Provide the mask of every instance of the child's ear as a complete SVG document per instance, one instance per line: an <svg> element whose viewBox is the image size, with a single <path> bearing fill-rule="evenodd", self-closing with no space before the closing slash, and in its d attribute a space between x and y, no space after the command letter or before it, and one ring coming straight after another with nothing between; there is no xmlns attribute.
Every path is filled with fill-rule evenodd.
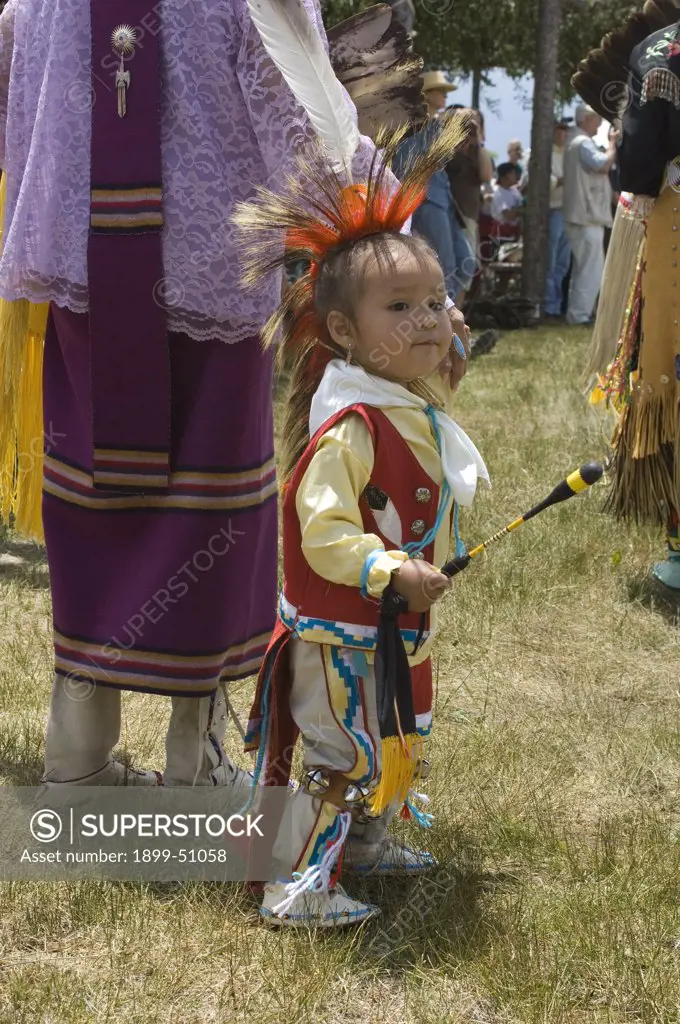
<svg viewBox="0 0 680 1024"><path fill-rule="evenodd" d="M352 325L348 317L343 313L337 310L331 310L327 316L326 325L331 339L345 350L349 349L354 341L354 337Z"/></svg>

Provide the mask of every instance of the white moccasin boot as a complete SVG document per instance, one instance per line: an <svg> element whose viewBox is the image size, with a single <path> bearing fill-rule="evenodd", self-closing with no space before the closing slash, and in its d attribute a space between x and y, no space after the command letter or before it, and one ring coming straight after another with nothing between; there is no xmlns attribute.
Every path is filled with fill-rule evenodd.
<svg viewBox="0 0 680 1024"><path fill-rule="evenodd" d="M400 843L392 837L387 837L377 844L363 843L354 839L348 842L342 866L349 872L361 875L378 875L421 874L432 870L437 867L437 861L430 853L414 849Z"/></svg>
<svg viewBox="0 0 680 1024"><path fill-rule="evenodd" d="M386 831L395 815L395 808L390 808L379 817L353 821L346 846L343 862L344 869L355 874L372 875L420 874L433 870L437 865L437 861L432 855L425 851L416 850L400 843Z"/></svg>
<svg viewBox="0 0 680 1024"><path fill-rule="evenodd" d="M261 917L267 924L278 927L337 928L360 924L380 914L380 908L374 905L360 902L349 897L340 885L321 893L307 892L301 893L290 908L283 913L276 911L288 896L286 882L266 884L263 901L259 911Z"/></svg>
<svg viewBox="0 0 680 1024"><path fill-rule="evenodd" d="M43 785L53 788L68 786L158 786L163 785L161 773L156 771L136 769L116 760L111 759L103 767L92 773L73 779L61 779L57 781L45 775L41 781Z"/></svg>

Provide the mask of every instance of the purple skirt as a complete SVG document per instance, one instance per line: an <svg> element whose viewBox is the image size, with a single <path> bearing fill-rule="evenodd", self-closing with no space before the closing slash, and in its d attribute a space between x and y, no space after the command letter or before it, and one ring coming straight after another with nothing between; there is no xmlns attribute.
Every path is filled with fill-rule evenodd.
<svg viewBox="0 0 680 1024"><path fill-rule="evenodd" d="M52 306L46 337L44 376L45 455L43 515L53 603L56 674L71 680L168 695L204 696L221 683L256 673L275 622L277 575L277 495L273 441L271 360L255 337L230 345L219 342L196 342L182 334L169 334L171 419L170 482L166 492L135 494L93 487L93 452L88 317Z"/></svg>

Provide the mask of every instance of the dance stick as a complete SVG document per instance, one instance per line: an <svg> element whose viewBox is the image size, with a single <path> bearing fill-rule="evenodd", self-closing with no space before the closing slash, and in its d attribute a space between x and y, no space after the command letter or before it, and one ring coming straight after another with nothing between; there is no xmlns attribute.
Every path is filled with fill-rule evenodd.
<svg viewBox="0 0 680 1024"><path fill-rule="evenodd" d="M545 509L570 498L586 489L602 477L604 467L598 462L591 462L583 465L558 484L545 499L482 543L473 548L465 554L449 561L441 568L441 572L450 577L455 575L467 567L471 559L477 556L491 544L496 542Z"/></svg>

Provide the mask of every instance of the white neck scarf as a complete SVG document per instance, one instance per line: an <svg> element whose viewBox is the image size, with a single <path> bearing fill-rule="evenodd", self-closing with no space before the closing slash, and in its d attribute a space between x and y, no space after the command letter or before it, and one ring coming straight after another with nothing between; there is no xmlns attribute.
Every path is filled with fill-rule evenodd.
<svg viewBox="0 0 680 1024"><path fill-rule="evenodd" d="M309 425L310 437L332 416L353 404L363 404L374 407L402 407L425 410L427 402L409 391L402 385L383 378L372 376L358 365L348 365L336 358L328 364L311 404ZM471 440L446 412L433 410L439 431L440 447L443 475L450 487L455 501L464 507L472 504L479 477L490 487L489 475L481 455Z"/></svg>

